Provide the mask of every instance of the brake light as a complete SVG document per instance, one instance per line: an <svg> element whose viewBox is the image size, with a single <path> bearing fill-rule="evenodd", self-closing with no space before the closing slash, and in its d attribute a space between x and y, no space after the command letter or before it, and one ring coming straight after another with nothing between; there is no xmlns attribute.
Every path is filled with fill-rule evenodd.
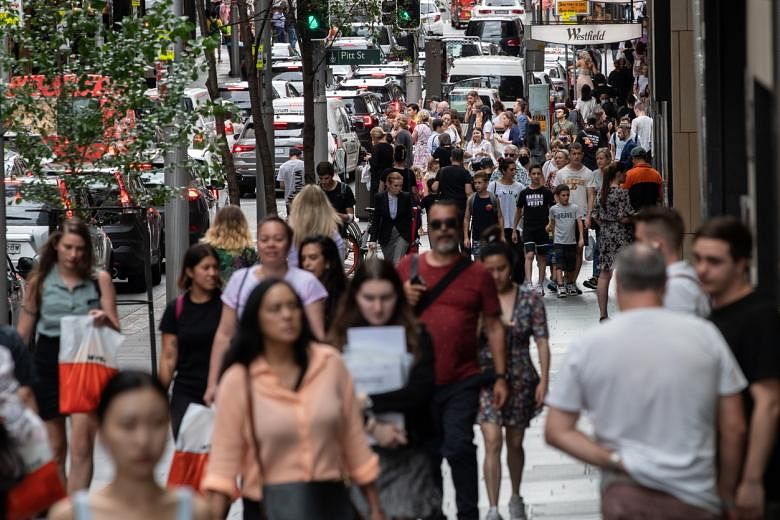
<svg viewBox="0 0 780 520"><path fill-rule="evenodd" d="M373 125L373 121L372 117L368 115L364 115L363 117L362 115L362 120L365 127L372 127Z"/></svg>
<svg viewBox="0 0 780 520"><path fill-rule="evenodd" d="M520 40L515 38L510 38L512 39L508 39L505 41L505 45L515 47L520 45Z"/></svg>
<svg viewBox="0 0 780 520"><path fill-rule="evenodd" d="M228 85L226 86L226 90L233 91L237 91L246 90L246 88L245 88L240 85L236 85L232 84L234 85Z"/></svg>
<svg viewBox="0 0 780 520"><path fill-rule="evenodd" d="M512 9L511 12L513 14L524 14L524 10L522 9Z"/></svg>
<svg viewBox="0 0 780 520"><path fill-rule="evenodd" d="M117 172L115 174L115 178L119 187L120 192L119 195L121 205L126 208L131 206L132 202L121 174Z"/></svg>
<svg viewBox="0 0 780 520"><path fill-rule="evenodd" d="M225 121L224 126L225 130L225 134L230 135L234 134L234 127L231 121Z"/></svg>
<svg viewBox="0 0 780 520"><path fill-rule="evenodd" d="M255 149L255 145L247 144L235 144L232 151L234 154L252 151Z"/></svg>
<svg viewBox="0 0 780 520"><path fill-rule="evenodd" d="M299 66L288 66L287 69L289 71L296 71L301 70L301 67Z"/></svg>
<svg viewBox="0 0 780 520"><path fill-rule="evenodd" d="M189 201L194 201L198 199L200 195L198 191L199 190L197 190L193 188L188 188L187 191L187 197Z"/></svg>
<svg viewBox="0 0 780 520"><path fill-rule="evenodd" d="M288 122L284 121L274 121L273 126L274 130L280 130L287 129L288 127Z"/></svg>
<svg viewBox="0 0 780 520"><path fill-rule="evenodd" d="M130 168L135 170L142 171L148 171L152 170L153 165L150 163L134 163L130 165Z"/></svg>
<svg viewBox="0 0 780 520"><path fill-rule="evenodd" d="M74 215L72 209L71 203L68 196L67 186L64 180L60 179L58 183L61 199L65 208L65 214L67 218L72 218Z"/></svg>
<svg viewBox="0 0 780 520"><path fill-rule="evenodd" d="M373 73L372 72L371 77L377 79L381 79L386 77L386 74L384 73Z"/></svg>

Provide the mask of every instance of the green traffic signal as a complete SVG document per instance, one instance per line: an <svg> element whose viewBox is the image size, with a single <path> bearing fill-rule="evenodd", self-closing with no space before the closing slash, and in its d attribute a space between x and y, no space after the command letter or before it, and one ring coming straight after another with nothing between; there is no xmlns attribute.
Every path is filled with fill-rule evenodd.
<svg viewBox="0 0 780 520"><path fill-rule="evenodd" d="M398 13L399 19L405 22L411 20L411 16L409 12L405 10L403 10Z"/></svg>
<svg viewBox="0 0 780 520"><path fill-rule="evenodd" d="M313 14L309 14L307 18L307 23L309 30L314 31L320 29L321 25L321 24L318 18Z"/></svg>
<svg viewBox="0 0 780 520"><path fill-rule="evenodd" d="M399 29L406 30L410 29L415 30L419 28L420 26L421 17L420 0L396 0L396 25Z"/></svg>

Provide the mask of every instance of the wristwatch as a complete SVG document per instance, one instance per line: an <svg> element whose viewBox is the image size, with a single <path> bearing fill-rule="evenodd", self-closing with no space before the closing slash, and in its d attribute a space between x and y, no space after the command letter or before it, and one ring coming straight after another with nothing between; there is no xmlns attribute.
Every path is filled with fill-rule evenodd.
<svg viewBox="0 0 780 520"><path fill-rule="evenodd" d="M609 456L609 462L611 469L618 471L622 471L622 457L617 451L613 451Z"/></svg>

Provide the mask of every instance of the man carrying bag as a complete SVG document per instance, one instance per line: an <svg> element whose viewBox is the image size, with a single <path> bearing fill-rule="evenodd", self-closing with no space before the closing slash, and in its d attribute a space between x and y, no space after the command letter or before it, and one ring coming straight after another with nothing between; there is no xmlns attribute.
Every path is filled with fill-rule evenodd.
<svg viewBox="0 0 780 520"><path fill-rule="evenodd" d="M441 456L447 458L452 471L459 519L478 519L478 470L476 452L473 436L473 425L479 405L479 390L484 383L477 360L478 347L477 328L481 318L495 363L496 371L493 391L497 407L503 406L508 394L505 375L506 359L504 329L500 321L500 306L494 282L484 267L465 258L459 251L462 219L458 219L458 208L453 201L438 201L430 208L428 222L431 251L421 255L407 255L398 265L399 274L404 281L405 295L418 317L427 327L433 339L434 348L436 385L433 411L438 437L438 461L433 462L439 468Z"/></svg>

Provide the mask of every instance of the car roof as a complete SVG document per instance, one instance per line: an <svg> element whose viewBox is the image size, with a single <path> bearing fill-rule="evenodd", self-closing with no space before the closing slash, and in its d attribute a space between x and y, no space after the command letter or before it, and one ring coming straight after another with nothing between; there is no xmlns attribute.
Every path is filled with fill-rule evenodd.
<svg viewBox="0 0 780 520"><path fill-rule="evenodd" d="M223 90L248 90L248 81L238 81L236 82L228 82L218 85L218 89Z"/></svg>
<svg viewBox="0 0 780 520"><path fill-rule="evenodd" d="M396 85L391 78L387 77L381 79L364 77L364 78L349 79L342 82L340 87L359 88L365 85L367 87L378 87Z"/></svg>
<svg viewBox="0 0 780 520"><path fill-rule="evenodd" d="M484 15L476 16L470 19L469 24L473 21L477 22L486 21L511 21L520 20L522 23L522 15L518 14L511 14L501 15L491 14L489 15Z"/></svg>
<svg viewBox="0 0 780 520"><path fill-rule="evenodd" d="M498 95L498 89L488 88L473 87L475 88L467 87L456 87L451 90L449 94L452 95L453 93L457 94L466 93L473 91L476 91L478 95L483 96L489 96L493 94Z"/></svg>
<svg viewBox="0 0 780 520"><path fill-rule="evenodd" d="M453 60L452 67L459 65L464 66L485 64L489 66L494 65L519 65L524 66L524 60L525 59L513 56L489 55L482 55L478 56L461 57Z"/></svg>

